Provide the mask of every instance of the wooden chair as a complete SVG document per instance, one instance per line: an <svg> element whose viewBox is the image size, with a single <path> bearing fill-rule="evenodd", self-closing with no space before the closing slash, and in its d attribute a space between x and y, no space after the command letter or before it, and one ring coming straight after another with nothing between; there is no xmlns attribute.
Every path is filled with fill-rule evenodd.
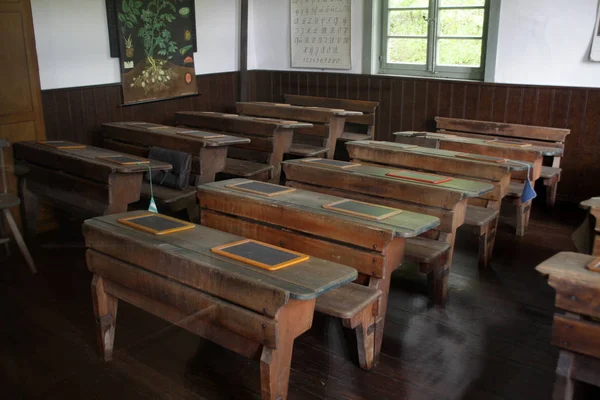
<svg viewBox="0 0 600 400"><path fill-rule="evenodd" d="M0 139L0 170L2 178L3 187L3 191L0 195L0 210L7 222L9 227L13 234L16 242L20 249L32 273L35 274L37 271L31 256L15 221L10 212L10 208L19 206L21 202L18 196L8 193L8 189L6 171L4 157L4 148L8 148L10 145L8 141L4 139ZM9 244L10 238L4 238L4 222L0 217L0 244L4 244L7 252L10 254Z"/></svg>
<svg viewBox="0 0 600 400"><path fill-rule="evenodd" d="M541 177L546 188L546 205L553 208L556 200L557 188L561 175L560 161L564 151L566 138L570 133L570 129L563 129L526 125L449 118L435 117L438 132L445 132L462 136L480 138L506 140L514 140L534 146L551 147L561 149L554 154L545 156L545 164L542 168Z"/></svg>

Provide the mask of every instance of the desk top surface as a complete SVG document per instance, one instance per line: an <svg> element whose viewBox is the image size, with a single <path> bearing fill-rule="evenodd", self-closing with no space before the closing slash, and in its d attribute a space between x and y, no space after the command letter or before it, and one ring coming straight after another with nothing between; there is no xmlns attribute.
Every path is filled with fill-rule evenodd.
<svg viewBox="0 0 600 400"><path fill-rule="evenodd" d="M503 163L489 162L482 159L481 160L465 158L460 156L470 157L468 156L479 157L480 155L476 154L460 152L448 150L436 149L405 144L392 142L382 141L363 140L361 141L353 141L346 144L349 147L353 146L377 149L381 149L399 154L403 153L412 154L417 154L429 157L442 158L454 160L459 160L471 163L480 164L484 164L488 166L496 166L499 170L518 171L523 171L527 169L526 163L533 167L533 163L521 162L516 163L510 159Z"/></svg>
<svg viewBox="0 0 600 400"><path fill-rule="evenodd" d="M304 122L263 117L256 117L234 114L214 112L196 111L180 111L176 113L176 118L178 115L187 116L194 116L206 118L223 119L235 120L260 123L274 125L278 128L285 129L291 129L308 128L313 127L313 124Z"/></svg>
<svg viewBox="0 0 600 400"><path fill-rule="evenodd" d="M333 109L331 108L317 107L299 106L282 103L266 102L237 102L236 104L239 106L258 106L266 108L276 109L280 109L284 108L292 113L295 111L298 112L306 110L317 111L315 112L326 113L337 116L352 116L363 115L363 113L358 111L350 111L342 109Z"/></svg>
<svg viewBox="0 0 600 400"><path fill-rule="evenodd" d="M537 271L545 275L550 275L554 278L560 280L564 279L573 282L580 282L586 285L596 287L600 293L600 272L594 272L587 269L586 266L597 258L596 256L571 252L561 252L539 264L536 268Z"/></svg>
<svg viewBox="0 0 600 400"><path fill-rule="evenodd" d="M146 142L151 143L154 137L173 137L182 142L186 142L196 146L199 145L203 147L219 147L250 143L250 139L246 138L219 133L207 131L201 129L185 128L142 122L132 121L130 122L104 123L102 127L110 127L143 132L148 134L145 139ZM191 131L212 134L222 136L211 138L193 137L189 135L184 135L180 132L189 132Z"/></svg>
<svg viewBox="0 0 600 400"><path fill-rule="evenodd" d="M298 159L283 162L284 170L286 166L299 167L318 171L320 173L314 174L314 178L318 180L320 176L324 176L333 172L345 174L361 179L365 179L382 180L389 183L394 182L400 185L410 185L418 188L425 189L429 188L439 190L446 190L452 192L457 192L466 197L478 197L494 190L493 185L483 182L457 178L452 178L450 181L436 184L398 178L387 176L388 173L396 173L400 171L415 172L413 171L390 167L383 167L360 165L346 169L335 169L307 162L312 159ZM319 182L310 182L317 184Z"/></svg>
<svg viewBox="0 0 600 400"><path fill-rule="evenodd" d="M580 203L580 207L584 209L591 209L600 208L600 197L593 197Z"/></svg>
<svg viewBox="0 0 600 400"><path fill-rule="evenodd" d="M331 231L336 230L335 222L360 225L365 229L389 232L391 237L413 237L418 235L438 226L440 222L439 218L404 210L399 214L380 220L375 220L343 213L324 208L323 206L343 200L344 198L299 189L271 197L237 190L234 185L253 181L245 179L233 179L206 184L199 186L200 198L203 191L210 191L214 193L221 193L233 196L241 202L250 200L288 209L292 209L322 218L326 217L332 220ZM281 188L290 189L285 187Z"/></svg>
<svg viewBox="0 0 600 400"><path fill-rule="evenodd" d="M13 143L13 147L15 154L15 158L32 163L37 165L59 169L62 167L68 167L67 162L72 161L77 162L71 166L75 169L83 162L90 167L97 167L100 169L109 169L115 172L126 174L133 173L148 172L149 167L153 170L169 170L173 167L167 163L133 156L123 153L87 145L85 148L77 149L63 149L55 148L33 141ZM107 156L120 156L148 161L151 163L145 164L123 165L97 158Z"/></svg>
<svg viewBox="0 0 600 400"><path fill-rule="evenodd" d="M147 214L147 210L94 218L84 221L84 230L87 247L129 263L132 263L159 275L167 274L169 278L195 288L201 285L194 283L201 279L200 271L209 272L211 276L224 275L242 283L247 291L251 287L271 288L288 293L291 299L309 300L356 279L357 271L352 268L313 257L306 261L289 267L274 271L269 271L213 253L212 248L242 240L245 238L197 225L192 229L161 236L139 230L116 221L121 218ZM159 254L160 262L152 261L142 265L135 264L141 257L136 257L136 252L148 254ZM120 249L112 245L104 238L111 238L118 241ZM176 265L177 267L165 272L164 265ZM128 248L124 253L123 248Z"/></svg>
<svg viewBox="0 0 600 400"><path fill-rule="evenodd" d="M482 139L460 136L450 133L436 133L416 131L406 131L404 132L395 132L394 135L409 138L415 138L428 139L434 141L441 141L458 142L482 146L506 148L517 150L533 152L537 152L544 156L559 156L563 154L563 149L556 147L545 147L536 145L532 145L524 147L519 147L505 143L501 140L487 139L482 138ZM520 141L515 138L506 138L505 141L518 143Z"/></svg>

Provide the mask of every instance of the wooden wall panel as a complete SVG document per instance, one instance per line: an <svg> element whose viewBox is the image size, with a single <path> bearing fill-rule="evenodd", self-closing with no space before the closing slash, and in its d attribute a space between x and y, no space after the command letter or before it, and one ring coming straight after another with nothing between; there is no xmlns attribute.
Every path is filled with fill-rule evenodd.
<svg viewBox="0 0 600 400"><path fill-rule="evenodd" d="M566 144L566 154L563 161L563 178L559 187L559 197L564 200L576 201L600 195L600 166L598 162L600 149L600 89L588 88L527 86L402 77L284 71L259 71L250 72L250 100L261 101L283 101L283 95L287 93L378 101L380 105L376 127L376 139L381 140L393 140L393 131L435 129L433 118L438 116L465 118L546 126L572 129Z"/></svg>
<svg viewBox="0 0 600 400"><path fill-rule="evenodd" d="M197 77L199 96L188 97L143 104L122 107L120 84L116 84L87 87L47 90L41 92L48 139L65 139L90 144L99 144L99 133L101 124L107 122L130 121L135 120L159 123L170 124L174 122L174 112L179 111L190 110L231 112L235 110L235 102L239 100L238 96L239 88L239 72L202 75Z"/></svg>

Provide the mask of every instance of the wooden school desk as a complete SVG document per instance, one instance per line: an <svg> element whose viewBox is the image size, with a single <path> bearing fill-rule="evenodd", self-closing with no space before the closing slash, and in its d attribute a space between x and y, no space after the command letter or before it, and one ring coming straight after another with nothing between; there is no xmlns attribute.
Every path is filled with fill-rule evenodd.
<svg viewBox="0 0 600 400"><path fill-rule="evenodd" d="M319 152L320 155L326 152L328 159L333 159L337 140L343 136L346 116L357 116L363 114L360 112L326 108L297 106L286 104L259 102L238 102L236 105L237 113L252 116L276 118L313 123L315 125L311 128L300 129L295 132L294 144L290 152L291 154L302 157L318 155L312 152L316 148L299 141L300 136L315 137L325 142L324 150Z"/></svg>
<svg viewBox="0 0 600 400"><path fill-rule="evenodd" d="M588 225L585 227L584 232L590 235L582 239L587 243L584 244L585 252L596 256L600 256L600 197L594 197L580 203L580 207L588 211L588 215L584 223ZM578 251L583 251L579 248L578 246Z"/></svg>
<svg viewBox="0 0 600 400"><path fill-rule="evenodd" d="M399 173L399 169L368 166L336 161L341 168L334 168L320 165L313 159L285 161L283 165L287 186L378 204L433 216L440 219L440 225L435 233L429 232L431 238L447 243L450 247L450 253L447 260L444 273L432 282L435 288L435 296L438 302L443 303L446 297L447 281L452 255L456 231L464 222L468 198L481 196L493 190L493 185L486 183L455 178L448 182L435 184L385 176L389 173Z"/></svg>
<svg viewBox="0 0 600 400"><path fill-rule="evenodd" d="M348 285L348 293L339 293L336 300L329 295L325 304L321 299L317 299L317 311L343 319L345 326L353 328L353 319L363 320L359 314L366 302L361 300L365 295L360 289L365 286L382 292L373 310L368 310L367 321L363 321L355 328L361 366L366 369L371 368L377 360L381 346L391 275L402 264L406 239L414 237L440 225L438 218L403 210L379 209L384 213L394 214L378 220L363 216L336 211L327 205L343 202L342 198L303 190L271 185L264 188L254 180L236 179L198 186L198 195L202 225L276 245L323 259L340 263L356 269L360 273L359 281L364 286ZM273 190L282 194L267 194L267 190ZM247 190L253 188L265 191L252 192ZM358 208L362 205L354 203Z"/></svg>
<svg viewBox="0 0 600 400"><path fill-rule="evenodd" d="M572 400L574 392L574 380L600 387L600 258L578 253L562 252L541 263L535 269L545 275L549 275L548 283L556 290L556 306L558 310L554 317L552 344L561 349L557 366L553 400Z"/></svg>
<svg viewBox="0 0 600 400"><path fill-rule="evenodd" d="M437 149L427 148L399 143L372 141L356 141L347 143L348 152L352 160L359 163L427 171L433 173L439 173L444 175L490 183L494 186L494 190L478 198L469 198L466 214L465 225L470 226L479 236L479 265L482 269L489 265L494 246L499 213L502 200L508 192L510 183L511 175L526 174L526 166L502 159L497 161L485 156Z"/></svg>
<svg viewBox="0 0 600 400"><path fill-rule="evenodd" d="M218 132L227 132L233 135L250 139L250 143L233 146L229 151L225 172L236 177L250 177L258 179L249 174L255 163L257 168L264 167L263 163L273 167L270 180L275 183L279 183L281 171L281 164L285 154L291 150L294 131L303 128L312 128L313 124L294 121L281 120L266 118L252 117L212 112L202 112L182 111L175 114L176 125L181 125ZM245 172L234 174L241 170Z"/></svg>
<svg viewBox="0 0 600 400"><path fill-rule="evenodd" d="M59 149L35 142L13 143L14 157L26 167L27 173L19 177L20 193L22 201L22 211L27 233L30 238L35 235L39 201L49 202L53 206L58 207L77 217L86 217L126 212L129 204L139 201L143 177L149 170L148 165L153 170L169 170L172 166L167 163L152 161L148 164L130 165L122 165L99 158L105 156L124 156L131 159L129 155L91 146L77 149Z"/></svg>
<svg viewBox="0 0 600 400"><path fill-rule="evenodd" d="M316 298L355 279L358 273L352 268L311 257L306 261L275 271L269 271L216 254L210 249L244 239L237 236L200 226L163 236L154 235L119 223L118 219L143 215L148 212L138 212L100 217L85 221L83 228L87 249L87 265L93 274L92 289L94 312L98 322L98 344L105 360L112 359L118 301L122 300L242 355L260 360L262 399L286 399L294 339L311 327Z"/></svg>
<svg viewBox="0 0 600 400"><path fill-rule="evenodd" d="M107 148L141 156L147 156L149 148L153 146L190 153L194 156L192 164L192 185L214 181L216 173L223 171L226 162L228 147L240 144L249 143L250 139L227 135L216 138L204 138L181 134L185 129L157 124L138 122L122 122L120 123L106 123L102 125L104 142L103 146Z"/></svg>

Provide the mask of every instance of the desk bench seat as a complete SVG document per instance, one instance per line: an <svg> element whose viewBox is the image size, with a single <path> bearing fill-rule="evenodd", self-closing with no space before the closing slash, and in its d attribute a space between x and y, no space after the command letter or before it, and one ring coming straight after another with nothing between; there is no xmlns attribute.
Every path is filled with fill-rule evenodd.
<svg viewBox="0 0 600 400"><path fill-rule="evenodd" d="M479 237L479 248L478 264L481 269L487 267L490 261L494 246L499 216L499 211L492 209L470 205L467 208L465 218L465 226L468 226L475 230Z"/></svg>
<svg viewBox="0 0 600 400"><path fill-rule="evenodd" d="M240 178L246 178L261 181L268 181L272 172L274 169L273 165L264 164L255 162L231 158L227 158L225 167L223 173L229 178L233 177Z"/></svg>
<svg viewBox="0 0 600 400"><path fill-rule="evenodd" d="M421 237L415 237L406 239L405 258L419 263L420 272L426 274L428 279L428 289L430 298L434 299L438 304L442 304L446 293L436 285L443 280L440 278L449 273L449 265L445 268L451 249L451 245L445 242Z"/></svg>
<svg viewBox="0 0 600 400"><path fill-rule="evenodd" d="M299 157L303 158L310 157L316 157L325 155L328 151L328 148L324 147L315 146L307 144L294 143L291 147L288 154Z"/></svg>
<svg viewBox="0 0 600 400"><path fill-rule="evenodd" d="M381 290L353 283L351 283L331 291L321 296L317 299L315 311L341 319L344 327L355 330L357 335L358 353L361 368L366 369L370 369L374 364L375 334L375 325L378 312L378 304L382 294Z"/></svg>
<svg viewBox="0 0 600 400"><path fill-rule="evenodd" d="M551 179L553 178L560 177L561 172L561 168L557 168L546 166L542 166L541 173L541 178L546 179Z"/></svg>
<svg viewBox="0 0 600 400"><path fill-rule="evenodd" d="M339 140L344 142L351 141L355 141L370 140L372 139L371 135L367 134L356 133L350 132L344 132Z"/></svg>
<svg viewBox="0 0 600 400"><path fill-rule="evenodd" d="M152 187L152 191L155 201L160 212L173 213L182 210L186 208L190 221L196 221L198 218L198 212L196 203L196 188L191 186L182 190L174 189L154 184ZM151 195L150 184L147 182L142 182L141 199L149 202Z"/></svg>

